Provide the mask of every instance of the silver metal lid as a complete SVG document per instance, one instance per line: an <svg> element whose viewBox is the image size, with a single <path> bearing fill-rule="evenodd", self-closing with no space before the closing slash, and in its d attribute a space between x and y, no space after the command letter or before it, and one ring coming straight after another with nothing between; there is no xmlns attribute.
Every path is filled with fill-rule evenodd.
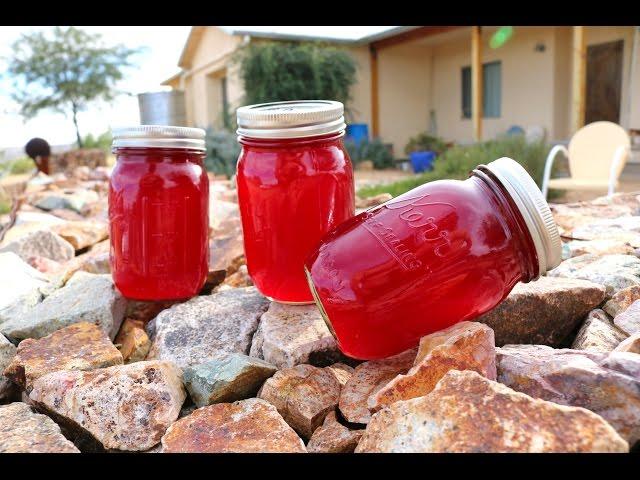
<svg viewBox="0 0 640 480"><path fill-rule="evenodd" d="M113 128L112 133L113 138L112 147L114 149L124 147L142 147L165 148L189 149L205 151L205 130L198 128L192 128L177 126L151 125L140 125L138 126L129 126Z"/></svg>
<svg viewBox="0 0 640 480"><path fill-rule="evenodd" d="M478 170L485 170L493 174L509 193L526 223L534 243L539 263L539 269L538 276L555 267L561 262L561 241L557 227L547 203L538 187L532 178L519 163L508 157L503 157L484 165L477 166Z"/></svg>
<svg viewBox="0 0 640 480"><path fill-rule="evenodd" d="M346 128L344 117L344 107L341 102L324 100L300 100L268 103L244 106L237 109L237 135L254 138L296 138L323 135L340 132Z"/></svg>

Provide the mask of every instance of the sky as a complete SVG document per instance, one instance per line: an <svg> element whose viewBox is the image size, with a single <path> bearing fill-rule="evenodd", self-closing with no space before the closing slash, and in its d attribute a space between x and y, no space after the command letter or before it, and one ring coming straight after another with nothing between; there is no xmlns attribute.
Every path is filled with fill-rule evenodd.
<svg viewBox="0 0 640 480"><path fill-rule="evenodd" d="M144 52L135 56L136 67L126 70L124 79L117 84L119 91L128 92L110 103L100 102L92 103L87 110L78 114L81 136L90 133L98 135L115 126L140 123L137 94L168 90L159 84L179 71L177 63L191 27L187 26L152 27L146 26L79 26L82 30L101 34L106 44L124 43L128 47L145 47ZM6 58L11 55L11 45L23 33L39 30L50 31L53 27L27 27L13 26L0 28L0 149L23 146L31 138L38 136L45 138L51 145L63 145L75 142L75 132L71 118L62 114L44 111L35 118L25 122L19 113L19 106L11 98L11 87L13 82L6 72ZM356 39L395 27L383 26L251 26L223 26L228 30L250 30L330 37Z"/></svg>

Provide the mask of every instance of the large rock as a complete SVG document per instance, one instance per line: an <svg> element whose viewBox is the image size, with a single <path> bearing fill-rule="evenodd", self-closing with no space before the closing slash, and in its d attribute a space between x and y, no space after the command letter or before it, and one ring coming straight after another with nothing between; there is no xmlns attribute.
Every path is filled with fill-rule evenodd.
<svg viewBox="0 0 640 480"><path fill-rule="evenodd" d="M308 365L297 365L297 366L279 371L265 382L259 392L257 397L267 401L273 405L292 428L305 439L308 440L316 429L322 424L326 415L337 407L341 389L340 384L333 373L329 370Z"/></svg>
<svg viewBox="0 0 640 480"><path fill-rule="evenodd" d="M617 327L628 335L632 335L640 331L640 300L636 300L625 310L621 313L615 316L613 321L616 327Z"/></svg>
<svg viewBox="0 0 640 480"><path fill-rule="evenodd" d="M43 193L34 205L44 210L66 209L70 209L80 213L86 212L88 205L99 201L99 197L96 191L85 189L70 189L66 190L54 191Z"/></svg>
<svg viewBox="0 0 640 480"><path fill-rule="evenodd" d="M16 347L2 335L0 335L0 404L9 401L18 395L17 388L12 381L2 374L3 370L11 363L16 353Z"/></svg>
<svg viewBox="0 0 640 480"><path fill-rule="evenodd" d="M250 355L261 358L281 368L285 368L307 363L318 366L326 366L343 359L336 342L325 323L319 311L315 305L286 305L275 302L271 302L269 309L261 318L259 327L255 335L251 346Z"/></svg>
<svg viewBox="0 0 640 480"><path fill-rule="evenodd" d="M198 407L209 405L214 403L231 402L255 396L265 380L272 376L277 371L276 367L261 360L238 353L229 353L204 363L185 368L183 374L184 382L191 398Z"/></svg>
<svg viewBox="0 0 640 480"><path fill-rule="evenodd" d="M13 360L4 370L4 374L28 393L31 391L33 383L39 377L58 370L90 370L123 364L123 357L106 335L103 330L94 324L86 322L81 322L66 327L38 340L32 339L26 339L19 343L16 355Z"/></svg>
<svg viewBox="0 0 640 480"><path fill-rule="evenodd" d="M640 285L634 285L618 291L609 301L608 299L603 308L608 314L615 318L620 313L624 311L633 303L637 300L640 300Z"/></svg>
<svg viewBox="0 0 640 480"><path fill-rule="evenodd" d="M617 254L630 255L634 254L635 248L628 243L620 240L610 239L597 239L595 240L575 240L568 242L563 245L563 250L566 250L566 255L564 255L564 259L574 257L585 254L592 254L600 256L610 254Z"/></svg>
<svg viewBox="0 0 640 480"><path fill-rule="evenodd" d="M494 330L496 346L511 343L535 343L555 346L560 344L574 329L585 315L603 301L606 290L600 285L586 281L564 278L542 277L534 282L517 284L505 300L492 310L476 319L479 322L487 324Z"/></svg>
<svg viewBox="0 0 640 480"><path fill-rule="evenodd" d="M31 295L42 287L46 287L49 283L47 277L29 265L14 253L9 252L0 254L0 319L2 310L20 301L21 298Z"/></svg>
<svg viewBox="0 0 640 480"><path fill-rule="evenodd" d="M26 261L33 257L44 257L59 262L66 262L74 257L75 251L72 245L62 237L48 230L37 230L14 240L0 249L0 252L13 252Z"/></svg>
<svg viewBox="0 0 640 480"><path fill-rule="evenodd" d="M169 362L156 361L135 363L88 371L58 371L44 376L35 381L29 397L37 407L45 410L76 435L76 443L91 449L101 446L107 449L139 451L147 450L157 444L166 430L177 418L186 396L181 379L181 372Z"/></svg>
<svg viewBox="0 0 640 480"><path fill-rule="evenodd" d="M617 345L628 336L614 325L604 311L599 309L595 309L590 313L580 329L573 343L571 348L579 350L586 350L604 352L609 352L615 349Z"/></svg>
<svg viewBox="0 0 640 480"><path fill-rule="evenodd" d="M576 228L593 223L605 218L614 219L636 215L638 214L638 205L633 205L629 202L618 203L618 200L612 202L603 197L594 201L588 202L580 202L565 204L550 204L554 219L563 236L571 237L571 232Z"/></svg>
<svg viewBox="0 0 640 480"><path fill-rule="evenodd" d="M0 332L11 338L18 340L29 338L41 338L59 329L75 323L85 321L97 324L113 339L119 329L126 306L126 300L116 289L109 275L96 275L78 271L62 288L54 290L44 298L31 298L27 301L18 303L9 308L0 310Z"/></svg>
<svg viewBox="0 0 640 480"><path fill-rule="evenodd" d="M623 216L618 218L606 219L601 219L591 223L574 228L568 236L574 239L589 240L605 240L623 242L628 244L635 248L640 247L640 216Z"/></svg>
<svg viewBox="0 0 640 480"><path fill-rule="evenodd" d="M639 332L629 337L620 343L615 349L616 352L627 352L631 353L640 354L640 332Z"/></svg>
<svg viewBox="0 0 640 480"><path fill-rule="evenodd" d="M68 440L62 434L59 426L47 416L34 412L32 408L24 403L17 402L7 405L0 406L0 453L79 453L78 449Z"/></svg>
<svg viewBox="0 0 640 480"><path fill-rule="evenodd" d="M352 430L338 422L336 417L336 413L333 411L326 416L322 426L316 429L306 446L309 453L353 453L365 430Z"/></svg>
<svg viewBox="0 0 640 480"><path fill-rule="evenodd" d="M548 272L549 277L563 277L587 280L605 286L608 298L612 296L617 292L632 285L640 285L640 259L631 255L608 255L600 256L592 254L579 255L563 262L556 268Z"/></svg>
<svg viewBox="0 0 640 480"><path fill-rule="evenodd" d="M446 329L421 338L419 350L414 361L414 366L404 375L400 374L368 399L368 407L373 413L397 401L409 399L426 395L432 391L440 379L450 370L472 370L492 380L496 380L495 345L494 334L490 327L476 322L461 322Z"/></svg>
<svg viewBox="0 0 640 480"><path fill-rule="evenodd" d="M366 424L372 418L368 406L368 400L372 396L398 375L407 373L412 366L418 349L412 349L385 359L366 362L357 366L355 370L342 389L340 394L339 405L340 412L348 422Z"/></svg>
<svg viewBox="0 0 640 480"><path fill-rule="evenodd" d="M53 231L63 238L73 246L75 250L80 250L94 245L108 237L108 226L105 222L87 221L73 221L51 227Z"/></svg>
<svg viewBox="0 0 640 480"><path fill-rule="evenodd" d="M498 381L516 390L532 396L560 404L587 408L606 419L631 445L640 438L640 356L634 354L614 352L608 354L567 349L554 349L539 345L514 345L497 349Z"/></svg>
<svg viewBox="0 0 640 480"><path fill-rule="evenodd" d="M267 402L259 399L250 399L231 403L221 403L201 408L172 424L162 439L163 453L305 453L306 449L302 441L295 432L284 420L274 407Z"/></svg>
<svg viewBox="0 0 640 480"><path fill-rule="evenodd" d="M151 342L144 328L143 321L127 318L123 323L114 341L121 353L125 363L130 363L145 360L151 346Z"/></svg>
<svg viewBox="0 0 640 480"><path fill-rule="evenodd" d="M355 452L407 452L432 453L456 452L465 453L496 452L628 452L628 445L607 422L597 415L583 408L569 407L533 398L487 379L472 371L452 371L446 374L431 393L426 396L396 403L374 415Z"/></svg>
<svg viewBox="0 0 640 480"><path fill-rule="evenodd" d="M205 362L228 353L236 352L248 354L253 335L257 328L260 316L268 307L269 301L259 293L255 287L248 287L229 290L206 296L199 296L163 311L147 325L147 330L153 342L147 358L169 360L173 362L181 368Z"/></svg>

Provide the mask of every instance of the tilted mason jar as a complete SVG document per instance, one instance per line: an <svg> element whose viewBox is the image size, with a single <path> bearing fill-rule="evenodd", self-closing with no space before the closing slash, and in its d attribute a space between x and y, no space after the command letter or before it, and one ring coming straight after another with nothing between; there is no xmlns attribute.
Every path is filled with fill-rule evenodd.
<svg viewBox="0 0 640 480"><path fill-rule="evenodd" d="M342 103L333 101L310 100L270 103L242 107L237 110L238 136L242 148L237 165L237 187L248 272L259 291L271 299L285 303L314 303L304 273L304 261L325 233L354 215L355 199L352 166L342 140L345 129Z"/></svg>
<svg viewBox="0 0 640 480"><path fill-rule="evenodd" d="M349 356L365 360L381 358L399 353L418 344L421 337L461 321L473 319L490 310L503 300L517 283L533 281L561 262L561 245L558 231L548 206L536 184L521 165L509 158L501 158L486 165L479 165L465 181L445 180L427 183L344 222L326 236L309 258L305 267L311 288L324 318L343 352Z"/></svg>
<svg viewBox="0 0 640 480"><path fill-rule="evenodd" d="M112 275L116 286L125 297L141 300L162 300L185 299L196 295L204 284L208 270L209 182L203 163L205 153L204 130L184 127L143 125L113 129L113 150L118 161L111 175L109 188L110 256Z"/></svg>

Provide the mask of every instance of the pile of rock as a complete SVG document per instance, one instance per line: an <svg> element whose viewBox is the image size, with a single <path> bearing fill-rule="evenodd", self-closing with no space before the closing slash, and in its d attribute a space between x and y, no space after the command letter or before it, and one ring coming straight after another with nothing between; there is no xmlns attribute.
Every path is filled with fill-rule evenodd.
<svg viewBox="0 0 640 480"><path fill-rule="evenodd" d="M229 182L212 182L211 271L202 294L186 302L135 302L124 299L114 287L109 274L104 184L81 173L28 188L30 202L23 207L0 249L0 452L77 452L99 451L182 452L626 452L640 441L640 259L636 257L640 236L640 200L629 193L587 203L553 206L565 241L565 261L540 281L518 285L503 303L474 322L464 322L422 338L418 347L390 358L363 362L344 357L315 307L273 304L253 287L244 263L237 204Z"/></svg>

